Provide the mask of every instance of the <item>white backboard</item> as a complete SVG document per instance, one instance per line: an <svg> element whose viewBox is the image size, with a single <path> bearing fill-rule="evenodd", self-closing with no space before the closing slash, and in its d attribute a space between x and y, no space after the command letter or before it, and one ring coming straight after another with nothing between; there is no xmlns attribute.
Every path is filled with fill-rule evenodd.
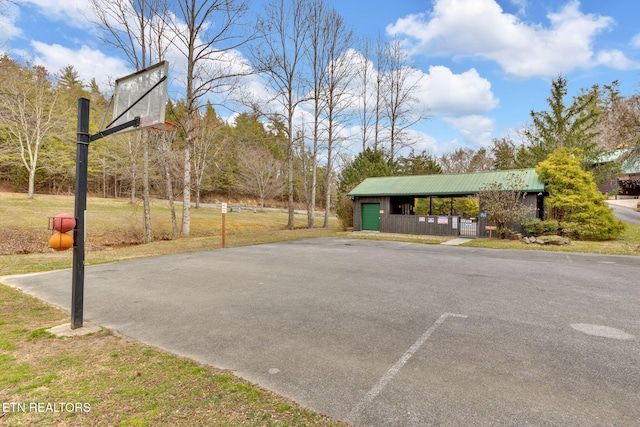
<svg viewBox="0 0 640 427"><path fill-rule="evenodd" d="M116 126L131 121L136 117L140 117L140 128L163 124L165 120L165 113L168 90L168 61L163 61L143 70L121 78L116 81L114 92L113 121L110 127ZM129 131L137 128L130 128Z"/></svg>

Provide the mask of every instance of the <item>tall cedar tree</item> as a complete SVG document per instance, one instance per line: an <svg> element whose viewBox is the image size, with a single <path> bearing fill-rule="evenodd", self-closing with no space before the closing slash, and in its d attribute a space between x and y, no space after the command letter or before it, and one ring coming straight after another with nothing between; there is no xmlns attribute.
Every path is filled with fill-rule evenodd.
<svg viewBox="0 0 640 427"><path fill-rule="evenodd" d="M573 102L567 106L564 99L567 94L568 80L561 75L551 82L551 95L547 99L549 106L549 110L530 113L533 123L532 127L523 131L528 144L521 147L517 154L519 167L534 167L554 151L561 148L576 148L582 151L585 158L581 159L583 168L587 169L602 153L597 147L596 141L598 120L601 110L600 101L601 95L598 86L594 86L589 90L582 90L580 94L573 98Z"/></svg>

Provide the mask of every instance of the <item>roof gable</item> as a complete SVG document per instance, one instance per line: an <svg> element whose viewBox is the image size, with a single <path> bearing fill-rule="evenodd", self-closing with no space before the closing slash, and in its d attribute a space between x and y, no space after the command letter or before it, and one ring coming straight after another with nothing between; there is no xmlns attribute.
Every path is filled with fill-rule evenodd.
<svg viewBox="0 0 640 427"><path fill-rule="evenodd" d="M347 195L352 197L373 196L459 196L475 194L488 184L495 183L508 185L508 178L512 173L521 174L524 182L523 192L544 192L544 184L540 180L534 168L524 169L457 174L422 175L408 176L376 177L367 178L350 192Z"/></svg>

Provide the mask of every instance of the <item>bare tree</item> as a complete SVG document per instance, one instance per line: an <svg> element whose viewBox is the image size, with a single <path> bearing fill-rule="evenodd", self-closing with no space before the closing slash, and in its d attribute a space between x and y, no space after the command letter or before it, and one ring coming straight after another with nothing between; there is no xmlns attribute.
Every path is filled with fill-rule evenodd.
<svg viewBox="0 0 640 427"><path fill-rule="evenodd" d="M307 0L271 0L266 6L257 23L257 33L258 43L250 48L255 69L265 76L267 85L272 92L272 101L280 107L274 114L284 125L284 129L287 139L287 154L288 164L287 168L288 202L288 229L294 229L294 158L295 146L294 113L299 104L305 100L304 95L307 92L303 75L305 38L308 34L308 5Z"/></svg>
<svg viewBox="0 0 640 427"><path fill-rule="evenodd" d="M90 0L93 9L99 20L98 24L105 34L102 40L107 43L124 52L130 63L138 71L144 69L154 61L160 61L164 59L168 46L164 39L166 28L165 20L161 18L168 12L167 0ZM153 242L153 232L151 222L151 216L149 186L149 133L145 130L139 134L143 160L142 176L143 188L143 239L145 243ZM132 202L134 202L133 196L135 192L132 186Z"/></svg>
<svg viewBox="0 0 640 427"><path fill-rule="evenodd" d="M325 187L324 201L325 209L323 227L329 227L333 173L333 160L335 152L342 140L338 133L342 123L347 120L346 112L350 107L352 99L348 90L355 76L353 69L353 56L350 47L353 42L353 32L346 27L343 18L333 9L327 14L325 23L326 31L326 48L327 62L322 95L324 101L327 131Z"/></svg>
<svg viewBox="0 0 640 427"><path fill-rule="evenodd" d="M161 130L159 129L153 132L153 136L160 150L158 158L159 164L164 176L166 196L169 203L172 223L172 239L176 239L178 235L177 219L175 209L173 183L174 176L173 171L176 160L175 155L172 151L171 147L177 135L177 129L171 128Z"/></svg>
<svg viewBox="0 0 640 427"><path fill-rule="evenodd" d="M306 38L308 45L306 49L311 70L311 79L310 86L312 87L313 117L311 161L311 182L309 186L310 195L307 199L308 223L308 228L313 228L315 224L315 215L318 157L321 134L321 130L320 126L323 107L323 100L321 94L323 87L326 67L327 63L326 50L326 44L327 30L326 26L327 12L327 6L325 0L313 0L310 5L309 16L309 36Z"/></svg>
<svg viewBox="0 0 640 427"><path fill-rule="evenodd" d="M608 150L613 150L621 148L625 148L626 156L630 160L637 162L640 157L640 92L627 97L620 96L618 87L619 83L615 81L610 85L605 85L605 89L607 93L604 111L599 120L599 132L598 137L599 146Z"/></svg>
<svg viewBox="0 0 640 427"><path fill-rule="evenodd" d="M223 148L225 140L218 134L223 125L222 121L218 118L212 106L208 103L205 113L198 117L197 136L193 148L193 161L195 180L196 208L200 208L200 196L208 167L216 158Z"/></svg>
<svg viewBox="0 0 640 427"><path fill-rule="evenodd" d="M0 58L0 124L0 128L5 131L9 144L17 149L21 160L28 172L28 198L33 199L35 190L35 175L39 165L39 157L41 145L57 126L60 126L63 119L63 112L59 111L57 92L53 89L49 74L43 67L21 66L7 56Z"/></svg>
<svg viewBox="0 0 640 427"><path fill-rule="evenodd" d="M499 233L502 239L515 225L522 223L524 219L532 210L532 206L527 206L524 202L526 195L522 190L525 186L522 174L515 172L509 174L504 183L491 183L483 187L478 194L481 210L486 212L488 221L493 225L497 226Z"/></svg>
<svg viewBox="0 0 640 427"><path fill-rule="evenodd" d="M282 177L282 163L278 160L267 150L252 148L244 151L239 161L240 171L240 187L243 191L251 193L255 192L260 201L260 207L264 209L264 201L268 198L280 195L285 186Z"/></svg>
<svg viewBox="0 0 640 427"><path fill-rule="evenodd" d="M404 49L400 40L394 39L386 45L385 53L383 59L383 66L379 68L379 72L383 72L382 83L385 96L383 98L384 116L388 123L389 145L388 153L390 162L393 162L396 156L401 149L414 145L416 141L406 134L407 129L421 121L428 118L428 112L425 108L421 108L419 100L416 94L418 90L420 78L416 69L410 67L408 54Z"/></svg>
<svg viewBox="0 0 640 427"><path fill-rule="evenodd" d="M378 76L369 59L373 48L372 41L368 39L363 42L361 49L361 58L356 64L355 71L357 75L358 83L358 94L361 104L357 111L358 117L358 124L360 128L362 147L363 152L369 144L371 127L375 124L375 116L371 111L371 103L375 88L373 78ZM375 98L373 104L375 106Z"/></svg>
<svg viewBox="0 0 640 427"><path fill-rule="evenodd" d="M386 46L379 33L375 48L376 58L376 65L377 69L375 81L375 87L374 91L375 95L374 112L374 141L373 148L375 152L383 149L382 144L382 137L381 133L383 126L383 106L385 97L389 95L386 93L384 69L385 66Z"/></svg>
<svg viewBox="0 0 640 427"><path fill-rule="evenodd" d="M242 18L248 9L248 3L243 0L176 0L176 14L167 14L165 18L171 34L171 43L184 59L186 68L184 85L186 89L185 105L186 109L186 118L183 126L185 135L183 190L183 204L181 234L184 238L190 235L190 215L192 184L192 156L198 133L196 120L200 108L204 106L206 96L216 94L221 96L238 90L238 79L251 71L241 65L233 51L248 40L247 35L235 29L242 24Z"/></svg>
<svg viewBox="0 0 640 427"><path fill-rule="evenodd" d="M458 148L450 152L444 154L438 159L444 174L454 174L487 171L493 169L494 161L490 153L483 147L476 151L471 148Z"/></svg>

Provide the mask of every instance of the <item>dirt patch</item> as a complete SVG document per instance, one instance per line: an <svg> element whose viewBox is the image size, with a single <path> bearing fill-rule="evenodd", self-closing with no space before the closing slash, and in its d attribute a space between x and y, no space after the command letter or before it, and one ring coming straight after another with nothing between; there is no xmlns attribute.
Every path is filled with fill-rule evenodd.
<svg viewBox="0 0 640 427"><path fill-rule="evenodd" d="M48 240L49 236L46 232L42 233L38 233L25 231L11 230L0 230L0 255L22 254L39 253L47 252L51 250L48 244Z"/></svg>
<svg viewBox="0 0 640 427"><path fill-rule="evenodd" d="M0 255L13 255L55 252L49 246L50 231L36 232L7 229L0 231ZM141 244L141 237L134 233L126 233L112 232L108 234L97 236L93 236L87 241L85 246L87 250L103 250L107 248L116 248L134 246ZM155 240L164 240L164 236L158 236Z"/></svg>

